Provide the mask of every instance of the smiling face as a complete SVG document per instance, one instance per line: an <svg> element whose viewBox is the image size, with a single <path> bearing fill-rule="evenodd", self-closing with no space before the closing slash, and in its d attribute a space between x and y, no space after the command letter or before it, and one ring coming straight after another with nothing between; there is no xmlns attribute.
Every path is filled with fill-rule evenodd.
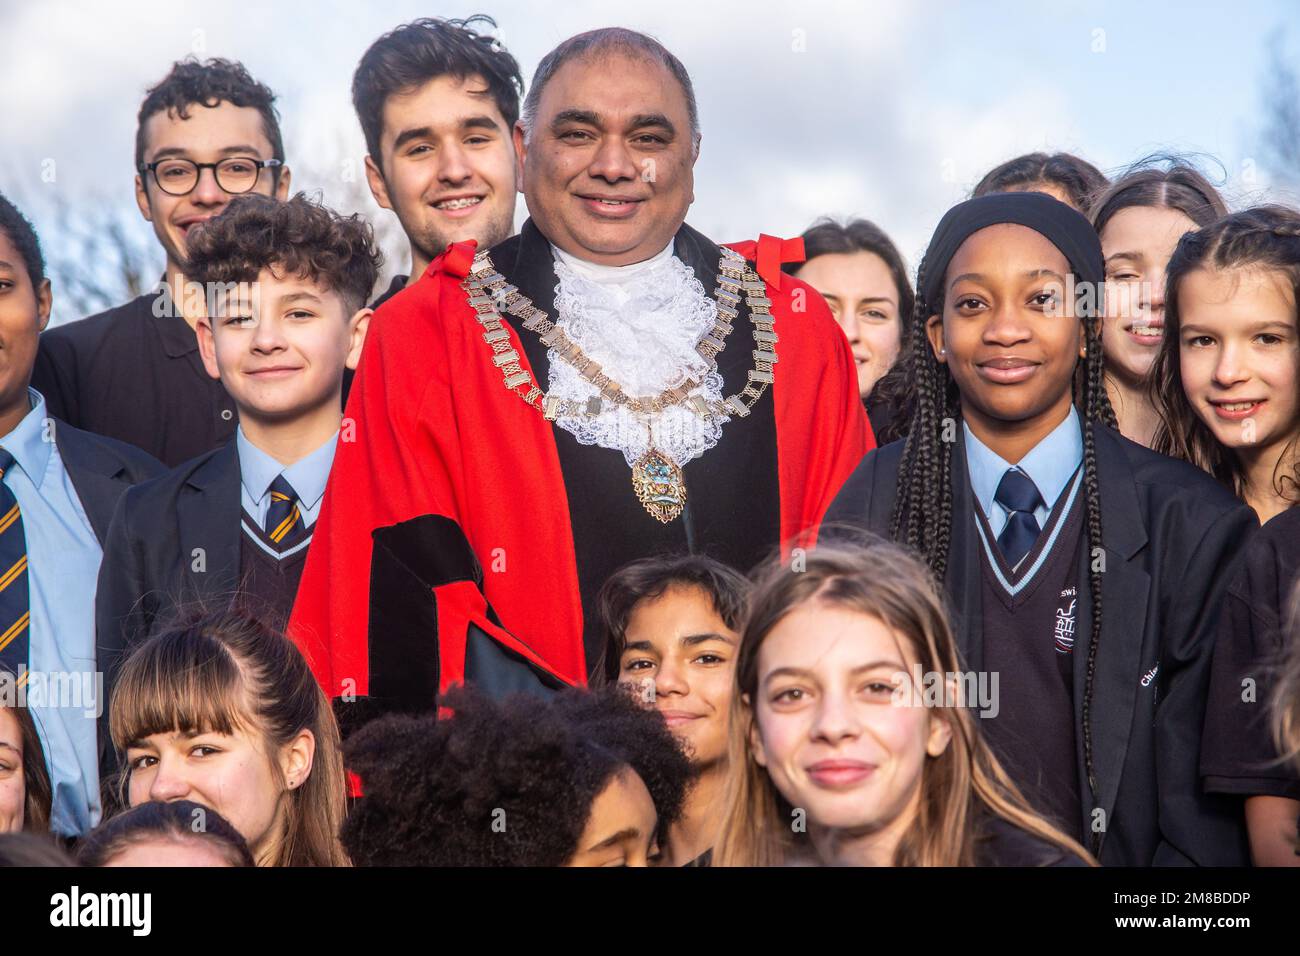
<svg viewBox="0 0 1300 956"><path fill-rule="evenodd" d="M528 209L541 232L556 246L582 260L605 265L625 265L649 259L667 246L684 220L693 196L693 168L697 151L692 140L686 92L663 64L640 57L612 53L567 61L548 82L541 95L532 135L526 143L521 126L516 125L515 142L519 152Z"/></svg>
<svg viewBox="0 0 1300 956"><path fill-rule="evenodd" d="M946 273L943 316L932 317L926 329L938 360L947 365L960 391L963 418L980 439L998 451L1000 436L1013 432L1025 436L1030 448L1066 417L1072 402L1072 375L1084 348L1083 329L1073 303L1065 294L1068 261L1058 248L1038 232L1017 224L998 224L980 230L965 240L951 260Z"/></svg>
<svg viewBox="0 0 1300 956"><path fill-rule="evenodd" d="M356 368L371 310L351 312L342 295L312 279L263 268L256 283L243 285L231 295L218 294L214 318L200 319L197 329L201 355L209 375L219 378L236 403L243 424L305 420L314 414L330 419L338 414L344 368Z"/></svg>
<svg viewBox="0 0 1300 956"><path fill-rule="evenodd" d="M613 777L593 802L588 819L574 855L566 865L573 867L645 867L656 853L655 836L658 824L657 812L645 783L630 767L626 767Z"/></svg>
<svg viewBox="0 0 1300 956"><path fill-rule="evenodd" d="M1297 305L1292 287L1280 272L1257 268L1218 270L1201 268L1191 271L1179 282L1179 367L1185 393L1195 412L1219 442L1230 449L1255 454L1277 453L1300 434L1300 338L1297 334Z"/></svg>
<svg viewBox="0 0 1300 956"><path fill-rule="evenodd" d="M898 289L887 263L876 253L863 251L820 255L807 262L797 271L797 277L808 283L822 295L835 318L849 339L855 359L860 394L864 399L897 359L901 344L900 307Z"/></svg>
<svg viewBox="0 0 1300 956"><path fill-rule="evenodd" d="M726 757L728 720L738 637L719 616L708 593L697 586L673 585L657 598L644 599L631 611L625 631L626 644L620 662L620 682L633 684L641 700L652 700L674 734L683 743L696 768L712 767Z"/></svg>
<svg viewBox="0 0 1300 956"><path fill-rule="evenodd" d="M1129 207L1119 211L1107 221L1100 235L1105 259L1107 304L1102 337L1107 370L1130 383L1139 383L1152 367L1163 338L1166 268L1181 236L1197 228L1196 222L1179 210L1153 207Z"/></svg>
<svg viewBox="0 0 1300 956"><path fill-rule="evenodd" d="M854 835L890 833L895 842L916 816L925 761L944 752L952 734L946 721L936 718L917 698L907 676L918 663L908 641L900 639L877 617L813 600L795 608L769 632L758 651L757 689L750 705L754 721L751 745L756 761L767 769L773 784L793 807L806 810L814 842L821 843L826 831L845 831Z"/></svg>
<svg viewBox="0 0 1300 956"><path fill-rule="evenodd" d="M27 390L36 356L39 334L48 323L52 304L51 286L47 277L39 289L33 288L26 266L16 247L4 231L0 229L0 410L16 409L24 414L27 407Z"/></svg>
<svg viewBox="0 0 1300 956"><path fill-rule="evenodd" d="M276 754L268 754L263 736L238 727L230 734L211 732L189 734L177 731L152 734L127 746L129 806L151 801L191 800L217 811L243 836L260 865L275 851L284 834L287 790L301 785L310 773L315 743L310 731L305 730Z"/></svg>
<svg viewBox="0 0 1300 956"><path fill-rule="evenodd" d="M474 239L485 249L512 235L517 188L515 155L510 132L482 77L457 78L441 75L409 91L391 95L384 101L380 157L366 157L369 186L379 206L394 210L412 246L413 275L417 275L451 243Z"/></svg>
<svg viewBox="0 0 1300 956"><path fill-rule="evenodd" d="M231 157L265 161L273 159L272 146L265 133L261 115L254 107L239 107L223 101L213 108L191 103L187 120L165 111L150 116L145 123L143 162L149 163L168 158L185 158L197 163L216 163ZM187 233L196 225L220 213L234 196L217 185L213 169L204 169L192 191L182 196L173 196L159 188L151 171L136 176L136 197L138 206L145 219L152 223L157 237L167 255L169 270L183 271ZM280 167L278 181L270 169L262 169L252 192L284 199L288 194L291 176L288 168Z"/></svg>
<svg viewBox="0 0 1300 956"><path fill-rule="evenodd" d="M13 833L23 830L25 819L26 787L23 764L23 743L21 731L17 718L9 708L0 707L0 833Z"/></svg>

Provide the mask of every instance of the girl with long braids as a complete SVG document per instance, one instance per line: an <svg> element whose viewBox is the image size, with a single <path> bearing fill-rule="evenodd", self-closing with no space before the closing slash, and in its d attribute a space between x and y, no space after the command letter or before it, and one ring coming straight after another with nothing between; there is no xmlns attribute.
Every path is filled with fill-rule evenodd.
<svg viewBox="0 0 1300 956"><path fill-rule="evenodd" d="M1292 640L1284 624L1287 604L1300 572L1300 417L1300 211L1277 205L1244 210L1183 237L1170 261L1166 303L1167 333L1150 381L1152 398L1162 417L1154 448L1202 467L1251 506L1263 524L1227 594L1215 649L1200 766L1206 790L1242 799L1255 864L1300 866L1295 850L1300 802L1300 772L1280 759L1265 706L1275 674Z"/></svg>
<svg viewBox="0 0 1300 956"><path fill-rule="evenodd" d="M939 223L919 272L917 302L909 324L911 373L916 383L916 409L907 437L867 455L834 501L824 524L843 523L887 535L919 552L945 586L955 609L959 645L966 668L998 684L998 703L980 723L999 759L1034 806L1084 843L1104 865L1235 864L1245 860L1244 831L1234 803L1199 791L1197 763L1214 629L1228 574L1255 524L1249 511L1207 475L1120 437L1104 390L1099 318L1104 298L1102 253L1096 234L1079 212L1041 193L980 196L952 208Z"/></svg>

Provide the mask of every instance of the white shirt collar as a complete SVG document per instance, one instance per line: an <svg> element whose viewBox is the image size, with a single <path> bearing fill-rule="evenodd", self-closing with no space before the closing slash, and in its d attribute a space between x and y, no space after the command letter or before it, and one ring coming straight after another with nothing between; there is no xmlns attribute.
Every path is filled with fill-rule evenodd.
<svg viewBox="0 0 1300 956"><path fill-rule="evenodd" d="M972 489L986 516L992 516L997 488L1006 472L1014 467L1028 475L1038 489L1047 511L1051 510L1082 462L1084 453L1082 426L1077 409L1072 407L1063 421L1057 426L1014 466L1003 459L976 437L967 424L963 422L968 468Z"/></svg>
<svg viewBox="0 0 1300 956"><path fill-rule="evenodd" d="M584 278L597 283L618 285L632 280L654 269L669 259L673 254L674 243L671 239L664 249L651 258L639 262L623 266L612 266L593 263L576 257L554 245L551 246L554 257Z"/></svg>
<svg viewBox="0 0 1300 956"><path fill-rule="evenodd" d="M253 502L260 502L267 494L273 481L282 474L294 490L300 502L309 509L314 508L323 496L332 465L338 437L337 432L315 450L288 466L283 465L269 454L252 443L240 425L236 438L242 485Z"/></svg>

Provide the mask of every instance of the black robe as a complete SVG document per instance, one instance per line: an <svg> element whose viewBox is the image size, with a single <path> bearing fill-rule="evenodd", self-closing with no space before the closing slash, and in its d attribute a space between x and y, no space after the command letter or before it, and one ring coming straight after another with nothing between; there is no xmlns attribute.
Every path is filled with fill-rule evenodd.
<svg viewBox="0 0 1300 956"><path fill-rule="evenodd" d="M680 516L664 524L646 512L635 493L623 452L582 443L522 400L527 386L507 387L464 286L475 251L471 244L455 244L413 284L379 308L369 332L289 630L329 694L368 698L367 708L425 709L450 685L468 679L491 691L514 686L490 642L567 684L581 684L598 667L605 645L597 611L597 592L610 573L633 559L670 552L704 553L742 570L816 526L837 489L873 441L857 393L849 346L822 302L795 278L764 285L779 343L773 383L747 414L727 421L716 446L683 466L687 505ZM491 249L494 267L542 310L554 317L555 264L549 243L529 221L520 234ZM755 363L751 323L743 301L726 347L716 358L727 395L742 390ZM684 224L676 235L675 252L711 295L716 287L721 248ZM544 390L549 384L548 349L508 313L499 319L518 361ZM771 246L765 239L737 247L761 275Z"/></svg>

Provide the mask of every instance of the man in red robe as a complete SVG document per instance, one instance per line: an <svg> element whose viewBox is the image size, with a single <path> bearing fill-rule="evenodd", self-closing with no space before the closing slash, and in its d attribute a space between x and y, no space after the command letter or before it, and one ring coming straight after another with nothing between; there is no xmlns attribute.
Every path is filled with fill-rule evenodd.
<svg viewBox="0 0 1300 956"><path fill-rule="evenodd" d="M727 250L685 225L700 139L693 89L681 63L655 40L613 28L571 37L541 62L514 134L530 216L519 234L484 252L465 242L450 246L404 294L382 307L366 342L290 629L329 695L361 706L337 708L345 728L383 710L427 710L450 684L471 680L494 693L581 684L598 669L604 645L595 614L598 590L610 573L633 559L662 552L701 551L743 570L774 551L807 542L842 482L874 442L860 403L849 345L816 292L779 270L799 249L768 236Z"/></svg>

